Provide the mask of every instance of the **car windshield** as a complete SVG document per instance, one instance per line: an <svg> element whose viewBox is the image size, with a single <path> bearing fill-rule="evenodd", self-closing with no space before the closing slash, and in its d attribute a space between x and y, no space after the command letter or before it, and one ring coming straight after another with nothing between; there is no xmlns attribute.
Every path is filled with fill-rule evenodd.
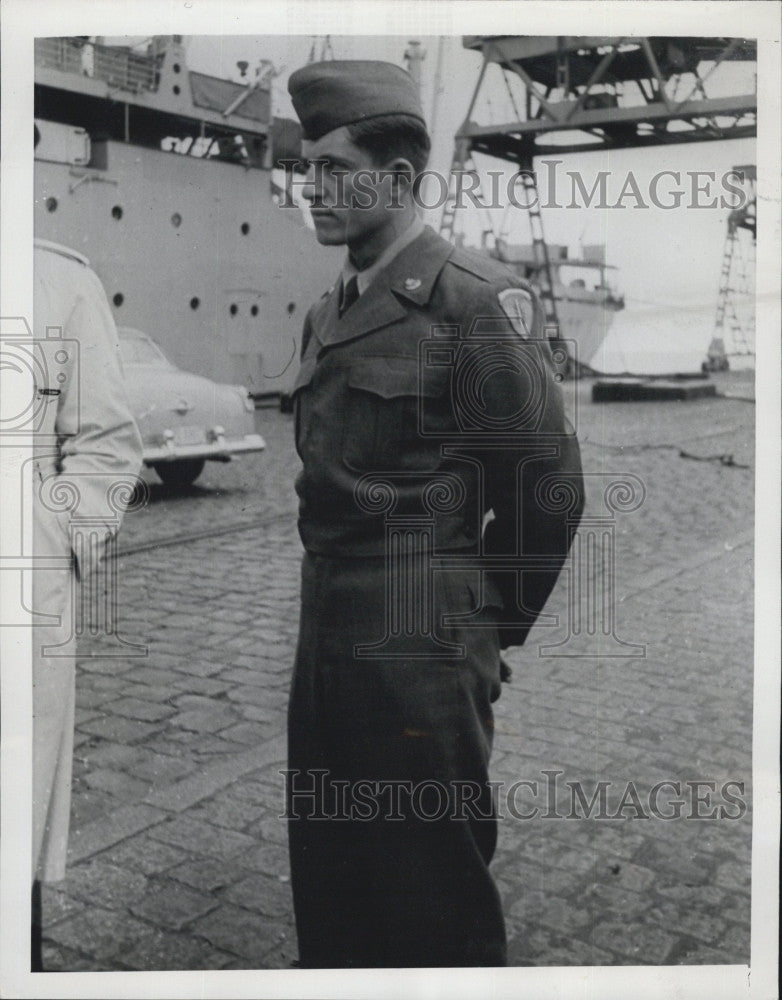
<svg viewBox="0 0 782 1000"><path fill-rule="evenodd" d="M140 332L121 327L118 331L120 338L120 350L123 362L127 364L163 364L169 367L170 363L158 346L149 338Z"/></svg>

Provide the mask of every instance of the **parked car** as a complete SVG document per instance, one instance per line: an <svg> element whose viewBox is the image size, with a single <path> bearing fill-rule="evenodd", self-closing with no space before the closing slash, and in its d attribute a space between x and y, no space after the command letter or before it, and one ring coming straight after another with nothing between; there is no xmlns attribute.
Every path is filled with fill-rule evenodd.
<svg viewBox="0 0 782 1000"><path fill-rule="evenodd" d="M137 329L120 327L118 331L130 405L142 437L144 463L153 468L164 483L190 485L201 473L207 460L227 462L236 454L261 451L265 448L264 438L255 431L254 403L247 389L240 386L220 384L180 369L170 362L152 338Z"/></svg>

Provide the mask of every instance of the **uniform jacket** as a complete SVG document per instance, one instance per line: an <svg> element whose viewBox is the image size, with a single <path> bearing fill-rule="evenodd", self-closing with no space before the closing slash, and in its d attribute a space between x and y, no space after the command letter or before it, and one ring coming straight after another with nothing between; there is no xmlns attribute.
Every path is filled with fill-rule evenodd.
<svg viewBox="0 0 782 1000"><path fill-rule="evenodd" d="M81 255L57 245L36 241L34 260L34 332L38 363L35 368L36 416L32 478L34 559L47 561L48 567L33 570L33 609L41 623L33 628L34 740L33 789L34 866L46 881L64 877L70 803L70 786L73 745L74 678L73 589L77 577L95 568L96 560L71 551L70 517L88 518L111 534L116 533L130 489L141 464L141 440L126 399L115 325L103 288Z"/></svg>
<svg viewBox="0 0 782 1000"><path fill-rule="evenodd" d="M339 284L312 307L304 323L301 368L295 384L296 445L304 467L296 483L300 501L299 529L307 551L334 556L383 555L387 518L430 519L436 553L462 553L495 558L486 578L498 611L503 645L521 643L543 606L559 572L583 506L580 458L575 435L565 416L547 342L510 322L497 296L520 283L510 271L490 259L458 249L429 229L401 251L340 319ZM516 566L527 560L520 594L515 571L502 566L502 556ZM556 504L557 483L566 487L568 502Z"/></svg>
<svg viewBox="0 0 782 1000"><path fill-rule="evenodd" d="M35 507L38 517L58 526L62 543L71 513L81 517L104 518L108 530L116 529L124 508L108 490L114 481L132 481L141 466L141 439L127 400L115 324L102 285L84 257L72 250L41 240L35 240L34 326L37 349L42 360L36 381L37 403L43 407L35 429L35 470L38 481L46 484L40 495L57 495L57 487L67 483L74 500L55 517L57 503Z"/></svg>

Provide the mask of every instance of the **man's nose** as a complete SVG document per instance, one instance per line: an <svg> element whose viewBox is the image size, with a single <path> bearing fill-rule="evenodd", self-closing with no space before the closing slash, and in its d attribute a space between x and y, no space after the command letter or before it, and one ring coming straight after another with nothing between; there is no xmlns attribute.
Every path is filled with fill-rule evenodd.
<svg viewBox="0 0 782 1000"><path fill-rule="evenodd" d="M321 201L323 197L323 161L309 161L302 190L303 197L310 202Z"/></svg>
<svg viewBox="0 0 782 1000"><path fill-rule="evenodd" d="M314 167L310 165L305 176L305 179L301 189L303 198L311 202L315 200L315 172Z"/></svg>

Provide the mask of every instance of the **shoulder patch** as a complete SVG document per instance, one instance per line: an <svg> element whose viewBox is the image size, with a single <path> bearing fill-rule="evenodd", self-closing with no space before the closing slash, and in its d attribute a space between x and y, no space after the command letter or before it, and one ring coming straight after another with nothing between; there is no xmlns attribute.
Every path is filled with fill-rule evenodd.
<svg viewBox="0 0 782 1000"><path fill-rule="evenodd" d="M499 292L498 297L501 308L511 323L515 332L525 339L530 338L534 323L534 303L528 292L522 288L512 287Z"/></svg>
<svg viewBox="0 0 782 1000"><path fill-rule="evenodd" d="M36 238L34 241L34 246L39 249L49 251L81 264L85 266L89 266L89 261L87 257L73 249L48 240Z"/></svg>

